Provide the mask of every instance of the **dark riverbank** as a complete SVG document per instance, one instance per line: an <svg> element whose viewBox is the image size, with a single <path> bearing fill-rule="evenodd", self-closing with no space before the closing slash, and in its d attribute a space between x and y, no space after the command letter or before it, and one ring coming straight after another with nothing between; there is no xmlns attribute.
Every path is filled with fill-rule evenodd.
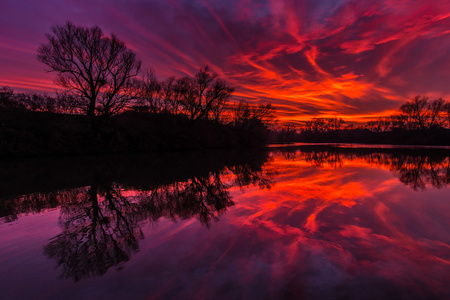
<svg viewBox="0 0 450 300"><path fill-rule="evenodd" d="M319 132L303 131L299 133L284 134L279 138L277 142L292 142L315 143L347 143L370 144L404 145L421 145L444 146L450 146L450 129L442 128L433 128L435 129L413 130L398 130L374 132L368 129L345 129L333 131Z"/></svg>
<svg viewBox="0 0 450 300"><path fill-rule="evenodd" d="M230 124L223 124L209 120L191 120L185 116L159 113L155 114L139 112L126 112L107 119L100 117L90 118L86 116L43 112L34 112L23 110L2 110L0 114L0 157L14 157L95 154L120 153L177 150L240 148L263 146L266 142L265 135L260 128L246 129Z"/></svg>

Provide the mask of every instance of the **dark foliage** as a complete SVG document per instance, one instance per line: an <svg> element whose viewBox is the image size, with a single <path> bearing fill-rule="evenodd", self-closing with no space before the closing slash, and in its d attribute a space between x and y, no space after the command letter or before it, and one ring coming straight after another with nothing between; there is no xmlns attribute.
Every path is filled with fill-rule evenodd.
<svg viewBox="0 0 450 300"><path fill-rule="evenodd" d="M243 130L236 125L218 123L212 120L191 120L183 115L175 115L164 113L127 112L105 119L101 117L92 118L82 115L75 115L44 112L34 112L26 110L0 110L0 157L29 156L67 154L106 153L199 149L212 148L228 148L251 147L263 145L266 141L265 135L256 135L253 131Z"/></svg>

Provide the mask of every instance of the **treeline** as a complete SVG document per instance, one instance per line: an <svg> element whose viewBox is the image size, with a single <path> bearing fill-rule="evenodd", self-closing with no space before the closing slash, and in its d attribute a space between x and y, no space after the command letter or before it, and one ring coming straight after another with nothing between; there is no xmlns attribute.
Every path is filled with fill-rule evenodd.
<svg viewBox="0 0 450 300"><path fill-rule="evenodd" d="M34 111L26 109L0 109L0 157L45 156L49 155L72 154L137 152L200 149L215 148L236 148L262 146L267 142L267 126L262 115L266 114L267 110L250 110L245 103L236 106L245 108L237 110L236 118L226 123L207 119L200 119L192 120L183 114L156 113L126 110L121 113L105 118L101 116L92 117L84 115L53 112L49 111L45 108ZM24 100L32 97L23 97L19 94L13 94L15 99Z"/></svg>
<svg viewBox="0 0 450 300"><path fill-rule="evenodd" d="M289 125L284 127L274 134L274 141L281 142L324 142L367 143L406 144L441 145L450 145L450 102L441 98L432 100L425 96L416 96L399 107L398 112L390 116L369 121L364 124L356 126L355 124L347 123L340 117L328 118L313 118L300 127Z"/></svg>
<svg viewBox="0 0 450 300"><path fill-rule="evenodd" d="M208 120L225 124L229 124L244 129L253 129L258 128L262 130L268 129L276 123L275 109L270 103L265 105L252 105L243 101L237 102L231 102L231 96L235 89L226 81L218 77L218 75L210 70L208 66L202 68L192 77L188 76L177 78L173 76L159 82L152 70L147 70L144 74L143 78L135 81L135 95L133 100L128 107L132 110L140 112L163 113L186 116L189 120Z"/></svg>
<svg viewBox="0 0 450 300"><path fill-rule="evenodd" d="M425 96L415 96L414 98L400 106L398 113L385 118L381 118L367 122L366 126L369 130L377 132L383 131L402 130L421 130L447 128L450 128L450 101L446 101L442 98L431 100Z"/></svg>
<svg viewBox="0 0 450 300"><path fill-rule="evenodd" d="M7 87L0 88L0 157L40 156L45 155L155 151L219 148L255 147L267 143L268 133L275 120L275 109L270 105L255 106L242 102L232 104L228 97L222 97L220 101L201 103L193 101L188 111L181 95L186 92L179 89L181 82L191 82L190 87L194 89L194 78L185 77L158 82L155 78L153 82L153 96L149 98L136 98L129 101L117 114L87 116L83 99L67 93L62 93L52 96L34 93L18 93ZM203 67L195 77L214 78L209 84L203 85L207 99L215 99L211 94L218 95L218 85L214 84L218 77ZM174 82L173 92L168 94L167 82ZM169 95L162 98L163 93ZM199 103L195 109L194 103Z"/></svg>
<svg viewBox="0 0 450 300"><path fill-rule="evenodd" d="M128 98L120 106L116 106L105 109L101 101L96 110L98 116L105 119L124 112L134 112L141 113L179 115L191 120L203 120L235 126L245 130L254 130L258 129L264 131L272 127L276 122L275 109L271 104L261 105L252 105L243 101L237 102L230 102L231 94L234 90L227 82L219 78L217 74L210 71L206 65L193 77L186 76L181 78L171 77L165 80L159 81L152 71L148 71L143 79L135 79L132 91L130 87ZM58 93L53 97L45 94L33 93L17 93L9 87L0 87L0 110L24 110L39 112L86 115L88 107L88 99L69 93Z"/></svg>
<svg viewBox="0 0 450 300"><path fill-rule="evenodd" d="M194 75L177 78L173 76L161 81L155 75L151 69L142 70L142 64L135 52L130 49L114 34L107 37L98 26L89 28L75 25L68 21L65 25L51 27L52 34L46 34L48 42L40 46L37 51L37 59L45 65L48 72L57 73L56 82L65 92L54 101L46 98L43 102L65 112L84 113L91 117L98 115L109 117L129 109L140 112L163 113L185 116L192 120L206 120L231 122L236 125L245 126L258 120L262 123L267 120L273 121L273 108L270 104L257 106L241 103L232 105L230 99L234 89L229 83L222 79L207 66L203 67Z"/></svg>
<svg viewBox="0 0 450 300"><path fill-rule="evenodd" d="M6 87L0 87L0 109L5 110L26 110L36 112L65 113L74 114L78 114L82 112L80 103L80 99L63 93L59 93L54 97L45 94L41 94L33 92L25 93L16 93L13 89Z"/></svg>
<svg viewBox="0 0 450 300"><path fill-rule="evenodd" d="M342 128L344 124L344 120L341 118L335 117L333 118L314 118L309 121L307 121L305 125L304 130L309 131L316 133L319 132L336 131L342 129Z"/></svg>
<svg viewBox="0 0 450 300"><path fill-rule="evenodd" d="M433 100L426 96L415 96L415 97L401 105L397 113L387 117L381 117L375 120L371 120L360 126L356 126L353 124L346 124L344 120L338 117L330 118L313 118L304 125L300 130L312 132L316 133L321 132L338 131L344 129L367 129L374 132L401 130L424 130L446 128L450 128L450 102L441 98ZM290 129L292 132L292 125Z"/></svg>
<svg viewBox="0 0 450 300"><path fill-rule="evenodd" d="M230 100L234 89L229 83L222 79L207 66L203 67L193 76L175 77L159 80L151 69L141 70L141 61L116 35L106 36L99 27L85 28L68 22L64 25L51 27L52 33L46 35L48 41L37 49L37 59L47 67L46 71L56 73L55 83L63 90L54 97L33 93L16 93L8 87L0 88L0 155L32 155L70 153L94 153L180 149L216 148L261 145L267 142L267 133L275 122L275 108L270 104L256 106Z"/></svg>

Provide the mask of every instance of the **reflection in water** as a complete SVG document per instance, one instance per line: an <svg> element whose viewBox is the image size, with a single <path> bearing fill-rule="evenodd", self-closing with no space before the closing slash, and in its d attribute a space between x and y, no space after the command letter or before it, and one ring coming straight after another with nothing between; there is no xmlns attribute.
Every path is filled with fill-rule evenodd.
<svg viewBox="0 0 450 300"><path fill-rule="evenodd" d="M250 299L445 299L450 297L450 246L449 157L446 151L352 149L317 147L277 148L271 153L250 153L245 157L230 157L225 154L201 155L186 160L170 157L156 164L153 160L138 159L136 163L115 158L100 165L73 163L74 173L61 174L60 163L55 162L53 184L25 186L23 193L11 183L0 193L4 198L0 205L1 220L15 224L26 218L23 214L57 210L61 233L42 244L48 261L57 262L59 276L74 280L59 280L76 298L84 296L87 290L97 289L102 298L140 298L173 299L195 298ZM15 167L17 171L29 170L28 177L39 179L42 175L31 173L40 169L33 165ZM115 268L122 272L106 272ZM157 223L161 226L143 226ZM45 290L40 295L53 292Z"/></svg>
<svg viewBox="0 0 450 300"><path fill-rule="evenodd" d="M234 184L242 188L251 184L259 185L261 188L270 187L272 174L269 168L262 169L261 161L265 164L267 157L263 154L262 160L251 163L232 164L219 170L210 172L203 176L195 176L186 180L166 184L147 182L145 189L128 188L116 183L107 183L107 179L97 175L94 183L87 187L48 193L36 193L18 198L3 207L2 215L7 214L5 221L10 222L17 219L19 214L25 212L39 212L45 207L60 207L60 224L63 232L57 236L45 247L44 251L47 256L55 259L62 268L62 278L72 278L77 281L82 278L103 275L111 266L119 266L123 262L129 260L131 255L139 250L138 240L143 238L141 223L146 220L155 222L162 217L169 218L173 221L195 217L208 228L211 220L218 221L218 217L226 211L227 207L234 205L228 191ZM223 180L229 178L233 180L229 183Z"/></svg>
<svg viewBox="0 0 450 300"><path fill-rule="evenodd" d="M436 188L440 188L450 183L450 159L446 150L435 150L434 152L421 150L401 149L380 149L376 150L372 149L339 148L314 146L302 146L304 147L286 148L281 148L281 152L286 159L291 160L304 160L314 166L320 167L326 165L336 168L342 167L345 162L353 161L355 159L363 159L370 165L381 166L389 169L398 177L400 181L409 186L415 190L423 190L428 186L432 186Z"/></svg>
<svg viewBox="0 0 450 300"><path fill-rule="evenodd" d="M144 237L137 223L143 219L138 206L121 195L120 187L112 186L100 191L99 195L97 186L92 186L83 193L76 195L61 206L60 222L63 232L52 240L44 249L46 255L57 260L58 265L62 267L62 276L76 280L86 277L104 274L109 268L129 259L130 255L138 249L137 239Z"/></svg>
<svg viewBox="0 0 450 300"><path fill-rule="evenodd" d="M221 175L226 168L232 172L237 185L243 186L255 184L267 185L271 182L264 177L271 178L270 170L264 169L265 175L261 177L263 165L267 163L268 157L266 152L235 153L228 151L196 152L124 156L114 156L62 158L47 158L36 160L0 161L0 218L7 222L15 221L20 214L41 212L58 207L63 203L67 203L79 187L94 186L107 188L114 182L119 183L124 188L132 190L151 190L178 182L185 182L193 178L201 179L210 177L211 172Z"/></svg>

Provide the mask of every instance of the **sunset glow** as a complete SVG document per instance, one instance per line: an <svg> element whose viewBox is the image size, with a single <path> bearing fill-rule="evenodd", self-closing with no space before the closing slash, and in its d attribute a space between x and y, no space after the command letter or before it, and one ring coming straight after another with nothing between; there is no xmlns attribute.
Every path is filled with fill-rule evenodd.
<svg viewBox="0 0 450 300"><path fill-rule="evenodd" d="M102 189L95 189L93 185L42 193L34 193L5 199L0 211L1 266L0 279L10 286L16 285L24 288L7 290L5 299L13 299L14 292L26 300L31 295L39 298L52 293L63 294L66 299L79 299L94 290L108 298L123 298L130 294L155 299L185 298L208 299L236 299L243 295L250 299L261 299L261 295L283 300L285 295L295 295L294 299L330 299L332 294L337 299L347 299L350 294L355 299L446 299L449 293L448 280L450 270L449 219L450 204L448 200L450 159L445 151L436 151L432 157L415 152L410 155L386 149L368 151L331 148L320 150L305 146L299 148L285 147L272 151L259 163L231 164L222 169L184 178L179 181L161 180L161 173L153 178L132 175L126 164L119 169L129 184L106 183L93 176L93 182L103 182ZM145 174L158 173L148 165L144 165ZM17 263L23 255L28 264ZM199 172L195 163L196 167L185 171ZM171 174L170 163L165 175Z"/></svg>
<svg viewBox="0 0 450 300"><path fill-rule="evenodd" d="M342 116L346 121L361 121L390 114L405 101L418 94L450 99L450 3L445 0L428 1L424 0L408 1L304 0L241 0L221 1L217 0L123 1L59 1L21 1L5 0L0 5L1 26L0 34L0 86L8 86L20 91L27 90L52 93L59 88L53 82L55 74L45 72L45 67L36 60L36 49L45 41L45 34L51 32L49 27L69 21L82 26L99 26L107 34L114 33L139 55L144 67L152 67L159 79L171 76L193 75L201 66L208 65L236 88L233 100L244 100L258 104L270 102L276 106L280 123L297 123L316 117Z"/></svg>

